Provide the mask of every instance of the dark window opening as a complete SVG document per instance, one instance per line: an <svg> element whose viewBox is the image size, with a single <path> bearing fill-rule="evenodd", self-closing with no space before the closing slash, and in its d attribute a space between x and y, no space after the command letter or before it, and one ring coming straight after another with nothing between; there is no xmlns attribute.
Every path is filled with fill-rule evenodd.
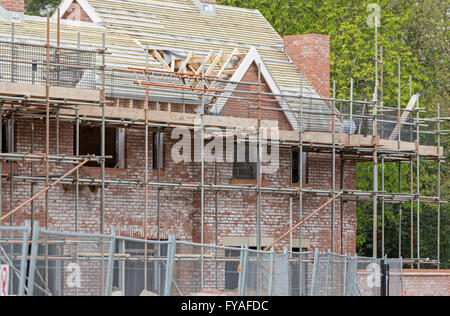
<svg viewBox="0 0 450 316"><path fill-rule="evenodd" d="M105 128L105 155L113 157L110 159L106 159L105 168L125 168L124 159L124 133L123 129L113 128ZM101 127L96 127L84 126L80 128L79 155L92 155L101 156ZM88 162L85 166L98 167L100 163L94 162ZM74 132L74 153L76 153L76 132Z"/></svg>
<svg viewBox="0 0 450 316"><path fill-rule="evenodd" d="M233 179L240 180L257 180L257 162L253 162L256 160L255 157L251 157L250 148L249 143L245 143L245 162L238 161L238 144L235 145L234 155L233 172ZM254 152L252 156L255 156ZM257 147L252 147L253 149Z"/></svg>
<svg viewBox="0 0 450 316"><path fill-rule="evenodd" d="M159 132L155 132L153 135L153 144L152 142L153 148L153 169L156 170L164 170L164 133Z"/></svg>
<svg viewBox="0 0 450 316"><path fill-rule="evenodd" d="M144 289L145 283L145 243L126 241L118 241L116 244L116 253L130 256L134 260L119 260L115 261L113 287L117 290L121 291L125 296L139 296ZM147 267L147 290L159 295L163 295L164 291L166 268L166 259L168 251L168 245L148 244L147 248L149 260Z"/></svg>
<svg viewBox="0 0 450 316"><path fill-rule="evenodd" d="M292 164L291 171L292 183L294 184L298 184L299 182L299 150L297 149L292 151L292 155L291 164ZM303 181L302 182L303 184L307 184L307 157L306 153L303 152L302 159L302 177Z"/></svg>
<svg viewBox="0 0 450 316"><path fill-rule="evenodd" d="M239 270L241 250L235 250L225 249L225 257L234 259L233 261L229 261L225 262L225 290L234 290L238 289L239 281ZM249 259L247 267L248 271L248 277L247 281L246 290L256 290L257 287L258 265L257 261L254 258L258 255L250 251L248 255ZM249 247L250 250L256 250L256 247Z"/></svg>
<svg viewBox="0 0 450 316"><path fill-rule="evenodd" d="M3 121L2 124L2 153L10 153L10 142L9 144L10 137L10 133L9 122L5 121Z"/></svg>
<svg viewBox="0 0 450 316"><path fill-rule="evenodd" d="M225 289L228 290L234 290L238 289L239 277L239 271L238 273L240 261L236 260L237 261L226 261L225 264ZM240 257L240 250L232 250L226 249L225 252L225 257L230 258L239 259Z"/></svg>

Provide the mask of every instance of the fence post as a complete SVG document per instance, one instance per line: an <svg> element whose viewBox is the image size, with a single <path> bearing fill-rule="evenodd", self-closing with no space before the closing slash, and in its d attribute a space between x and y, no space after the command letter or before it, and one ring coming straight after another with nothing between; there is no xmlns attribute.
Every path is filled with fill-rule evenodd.
<svg viewBox="0 0 450 316"><path fill-rule="evenodd" d="M241 285L243 280L243 276L242 271L243 264L244 250L243 252L244 247L245 246L241 245L240 257L238 269L239 274L238 277L238 296L241 296Z"/></svg>
<svg viewBox="0 0 450 316"><path fill-rule="evenodd" d="M343 294L344 298L346 296L347 282L347 273L348 259L348 255L346 254L344 258L344 263L343 280L343 284L342 288L343 290Z"/></svg>
<svg viewBox="0 0 450 316"><path fill-rule="evenodd" d="M289 291L290 287L289 282L290 278L289 277L289 250L288 246L285 246L284 251L284 259L283 257L285 269L284 273L281 273L282 276L285 276L284 280L283 278L284 288L285 286L283 294L289 296Z"/></svg>
<svg viewBox="0 0 450 316"><path fill-rule="evenodd" d="M386 277L387 275L385 259L384 258L380 260L381 266L381 281L380 296L382 297L387 296L387 287L386 289L387 283L387 279Z"/></svg>
<svg viewBox="0 0 450 316"><path fill-rule="evenodd" d="M106 288L105 292L106 296L112 296L113 281L114 269L114 257L115 249L116 237L116 233L115 229L112 229L110 241L109 254L107 271Z"/></svg>
<svg viewBox="0 0 450 316"><path fill-rule="evenodd" d="M319 249L317 248L315 249L314 260L313 274L312 276L311 291L310 296L315 296L315 291L317 279L318 268L319 260Z"/></svg>
<svg viewBox="0 0 450 316"><path fill-rule="evenodd" d="M172 296L172 290L173 276L175 259L176 247L176 240L175 236L170 236L169 239L169 246L168 250L166 275L165 284L164 296Z"/></svg>
<svg viewBox="0 0 450 316"><path fill-rule="evenodd" d="M325 283L326 296L328 296L329 277L330 275L330 266L331 254L330 249L327 254L327 261L326 278L326 285Z"/></svg>
<svg viewBox="0 0 450 316"><path fill-rule="evenodd" d="M32 240L31 255L28 282L28 288L27 295L29 296L33 296L34 288L35 271L36 267L36 263L38 251L39 243L40 225L38 221L35 221L33 227Z"/></svg>
<svg viewBox="0 0 450 316"><path fill-rule="evenodd" d="M20 278L19 281L19 291L18 295L20 296L24 296L25 292L26 274L27 259L29 247L29 239L31 231L31 225L29 220L25 221L25 230L23 233L22 251L21 258Z"/></svg>
<svg viewBox="0 0 450 316"><path fill-rule="evenodd" d="M403 276L403 261L402 257L399 258L400 262L400 276L401 288L401 292L400 296L403 296L404 291Z"/></svg>
<svg viewBox="0 0 450 316"><path fill-rule="evenodd" d="M269 291L268 295L271 296L272 296L273 292L273 284L275 265L274 263L275 259L274 248L272 248L270 254L271 261L270 262L270 272L269 287Z"/></svg>
<svg viewBox="0 0 450 316"><path fill-rule="evenodd" d="M241 268L239 282L238 292L238 296L244 296L245 294L246 285L247 281L248 251L248 246L244 246L242 249L241 254L241 263L240 261Z"/></svg>

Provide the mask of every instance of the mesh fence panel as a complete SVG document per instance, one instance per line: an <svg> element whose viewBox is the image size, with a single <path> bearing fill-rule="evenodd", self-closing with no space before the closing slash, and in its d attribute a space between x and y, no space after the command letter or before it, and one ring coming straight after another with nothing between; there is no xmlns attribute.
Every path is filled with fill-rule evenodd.
<svg viewBox="0 0 450 316"><path fill-rule="evenodd" d="M346 295L346 287L348 275L347 263L347 257L330 253L324 254L316 254L315 263L316 270L314 274L314 284L311 295L315 296L342 296Z"/></svg>
<svg viewBox="0 0 450 316"><path fill-rule="evenodd" d="M284 266L284 262L287 257L284 255L273 255L270 253L258 253L250 252L248 258L244 289L244 296L269 296L272 290L272 295L279 296L283 295L286 290L286 286L283 274L284 271L285 275L287 272ZM275 274L279 277L273 283Z"/></svg>
<svg viewBox="0 0 450 316"><path fill-rule="evenodd" d="M357 257L354 257L349 259L348 265L347 282L346 287L347 285L346 291L346 295L349 296L359 296L359 291L357 283L357 273L358 261Z"/></svg>
<svg viewBox="0 0 450 316"><path fill-rule="evenodd" d="M99 296L105 294L105 288L107 273L109 246L110 242L109 238L90 238L82 237L78 238L42 233L39 239L39 245L36 260L36 268L34 278L35 283L34 296Z"/></svg>
<svg viewBox="0 0 450 316"><path fill-rule="evenodd" d="M177 243L174 263L173 286L172 291L173 295L185 296L212 295L223 295L234 296L238 294L240 264L241 260L241 250L238 248L234 249L178 243Z"/></svg>
<svg viewBox="0 0 450 316"><path fill-rule="evenodd" d="M389 296L403 296L403 276L402 259L385 259L385 263L389 266L389 277L388 281L389 291L388 289Z"/></svg>
<svg viewBox="0 0 450 316"><path fill-rule="evenodd" d="M346 256L329 253L291 253L286 251L282 254L252 250L247 247L238 248L204 245L178 241L171 237L168 241L146 241L112 235L79 234L56 232L36 229L31 239L29 226L14 228L0 227L0 264L10 266L10 280L9 295L18 295L22 284L36 296L98 296L102 295L127 296L160 296L165 295L188 296L360 296L379 296L381 292L381 267L387 267L387 295L402 296L403 290L402 259L378 259ZM22 262L29 275L21 274Z"/></svg>
<svg viewBox="0 0 450 316"><path fill-rule="evenodd" d="M352 260L352 269L356 268L356 282L349 286L349 294L353 296L377 296L381 295L381 276L382 272L381 267L383 259L378 259L362 257L358 257ZM402 259L384 259L384 262L388 269L387 280L387 295L392 296L403 296L403 282ZM355 274L351 273L352 278Z"/></svg>
<svg viewBox="0 0 450 316"><path fill-rule="evenodd" d="M313 274L314 264L314 254L310 252L303 253L291 253L290 255L289 266L290 296L310 296L312 278Z"/></svg>
<svg viewBox="0 0 450 316"><path fill-rule="evenodd" d="M380 277L379 279L380 271L380 267L377 259L371 258L362 257L358 257L357 262L357 278L356 289L359 296L380 296Z"/></svg>
<svg viewBox="0 0 450 316"><path fill-rule="evenodd" d="M2 285L0 289L0 296L17 295L19 294L19 283L20 277L22 252L24 244L23 243L23 232L20 230L8 231L8 232L0 230L0 266L7 267L9 270L9 275L5 269L0 270L0 284Z"/></svg>
<svg viewBox="0 0 450 316"><path fill-rule="evenodd" d="M137 296L141 295L152 296L163 296L166 280L168 244L164 242L147 242L130 240L118 239L115 244L114 266L113 275L113 295L118 296Z"/></svg>

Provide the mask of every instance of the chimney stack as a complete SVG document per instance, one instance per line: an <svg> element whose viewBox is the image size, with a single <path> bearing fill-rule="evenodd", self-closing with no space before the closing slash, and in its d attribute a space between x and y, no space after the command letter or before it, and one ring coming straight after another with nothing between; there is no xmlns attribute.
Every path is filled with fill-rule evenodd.
<svg viewBox="0 0 450 316"><path fill-rule="evenodd" d="M0 5L5 9L8 11L21 12L23 13L25 9L25 1L23 0L0 0Z"/></svg>
<svg viewBox="0 0 450 316"><path fill-rule="evenodd" d="M306 34L304 35L293 35L284 37L284 50L293 62L311 83L320 97L325 98L330 98L330 38L328 35L312 34Z"/></svg>
<svg viewBox="0 0 450 316"><path fill-rule="evenodd" d="M0 19L13 22L22 22L24 18L25 2L24 0L0 0Z"/></svg>

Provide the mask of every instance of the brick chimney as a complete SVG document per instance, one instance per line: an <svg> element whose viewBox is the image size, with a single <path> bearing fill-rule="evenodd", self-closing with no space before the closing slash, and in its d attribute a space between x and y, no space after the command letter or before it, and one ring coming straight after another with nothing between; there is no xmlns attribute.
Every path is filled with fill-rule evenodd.
<svg viewBox="0 0 450 316"><path fill-rule="evenodd" d="M198 0L201 2L207 4L216 4L216 0Z"/></svg>
<svg viewBox="0 0 450 316"><path fill-rule="evenodd" d="M284 49L286 53L310 82L316 90L320 97L326 98L330 98L330 38L328 35L312 34L306 34L304 35L293 35L284 37Z"/></svg>
<svg viewBox="0 0 450 316"><path fill-rule="evenodd" d="M0 5L4 7L3 8L9 11L20 12L22 12L23 14L25 7L25 0L0 0Z"/></svg>

